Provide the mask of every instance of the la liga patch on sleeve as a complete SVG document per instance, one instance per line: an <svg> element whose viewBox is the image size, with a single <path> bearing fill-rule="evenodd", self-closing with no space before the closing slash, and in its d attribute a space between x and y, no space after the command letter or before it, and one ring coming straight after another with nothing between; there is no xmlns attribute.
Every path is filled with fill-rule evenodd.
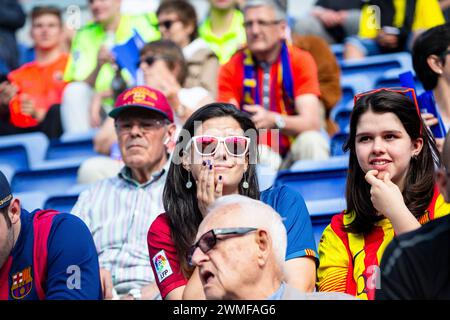
<svg viewBox="0 0 450 320"><path fill-rule="evenodd" d="M154 265L158 279L160 283L165 279L172 274L173 274L173 272L170 266L169 260L168 260L164 250L160 250L153 258L152 261Z"/></svg>

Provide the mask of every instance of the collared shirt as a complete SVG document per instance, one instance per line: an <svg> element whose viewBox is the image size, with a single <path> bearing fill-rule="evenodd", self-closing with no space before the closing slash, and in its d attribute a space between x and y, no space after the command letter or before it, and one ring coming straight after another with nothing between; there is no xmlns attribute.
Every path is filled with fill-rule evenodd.
<svg viewBox="0 0 450 320"><path fill-rule="evenodd" d="M285 284L283 281L280 286L275 293L274 293L267 298L267 300L281 300L285 291Z"/></svg>
<svg viewBox="0 0 450 320"><path fill-rule="evenodd" d="M243 25L244 19L242 12L236 9L228 31L219 37L213 33L211 26L211 20L209 15L199 27L199 36L204 39L217 56L221 64L226 63L237 50L237 49L246 43L246 37L245 30Z"/></svg>
<svg viewBox="0 0 450 320"><path fill-rule="evenodd" d="M124 167L118 176L100 181L81 194L72 212L83 220L91 231L99 256L100 267L107 269L111 272L114 286L118 294L123 294L134 288L139 288L155 280L150 266L147 245L147 233L150 226L157 216L164 211L163 207L162 196L164 186L170 161L167 162L163 169L153 175L147 183L140 184L131 177L130 168Z"/></svg>

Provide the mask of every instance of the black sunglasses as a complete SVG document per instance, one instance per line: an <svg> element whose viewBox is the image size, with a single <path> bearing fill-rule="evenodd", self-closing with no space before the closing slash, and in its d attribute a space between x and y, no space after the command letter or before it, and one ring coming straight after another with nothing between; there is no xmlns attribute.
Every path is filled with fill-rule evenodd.
<svg viewBox="0 0 450 320"><path fill-rule="evenodd" d="M154 26L159 29L162 25L165 29L169 30L172 26L175 23L181 20L177 19L173 19L175 20L168 20L160 21Z"/></svg>
<svg viewBox="0 0 450 320"><path fill-rule="evenodd" d="M192 262L192 258L194 253L197 248L201 249L203 253L207 253L209 251L214 248L218 240L224 240L226 239L217 238L218 235L237 236L245 235L250 232L258 230L257 228L249 227L241 227L239 228L228 228L214 229L210 230L202 235L196 243L189 248L187 255L187 260L190 266L194 266Z"/></svg>
<svg viewBox="0 0 450 320"><path fill-rule="evenodd" d="M161 55L152 55L142 58L137 64L137 68L139 68L141 63L145 62L148 66L151 66L155 61L160 60L170 60L167 56Z"/></svg>

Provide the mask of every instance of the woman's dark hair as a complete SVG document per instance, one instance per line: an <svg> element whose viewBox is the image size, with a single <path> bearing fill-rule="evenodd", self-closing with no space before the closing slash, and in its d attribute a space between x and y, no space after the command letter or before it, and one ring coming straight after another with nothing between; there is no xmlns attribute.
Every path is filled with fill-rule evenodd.
<svg viewBox="0 0 450 320"><path fill-rule="evenodd" d="M187 26L192 24L193 28L193 32L190 35L190 43L198 37L198 31L197 26L198 22L197 15L195 9L188 1L184 0L169 0L167 1L163 1L157 9L156 14L158 17L162 13L175 13L179 18L183 25Z"/></svg>
<svg viewBox="0 0 450 320"><path fill-rule="evenodd" d="M370 199L370 186L365 179L365 175L358 162L355 149L356 131L359 120L363 114L369 111L379 114L390 112L396 115L401 122L413 142L419 138L423 138L423 147L417 157L411 158L410 165L406 176L404 188L402 193L406 205L416 218L424 214L433 196L435 183L435 165L440 166L440 156L435 144L434 139L418 114L415 105L409 97L399 93L384 90L362 96L356 103L351 115L349 137L344 147L344 151L350 151L349 162L349 169L347 177L346 190L347 213L355 212L355 218L352 223L346 226L346 232L359 233L369 232L375 223L384 217L378 217ZM424 128L420 135L420 127Z"/></svg>
<svg viewBox="0 0 450 320"><path fill-rule="evenodd" d="M188 180L188 171L185 170L180 160L186 151L191 137L195 135L195 129L199 124L213 118L230 117L234 118L239 124L242 129L251 140L248 153L249 157L249 165L246 174L249 185L249 189L244 189L241 182L239 185L239 194L247 196L254 199L259 199L260 193L256 174L257 132L255 126L247 114L239 110L233 104L219 103L211 103L195 111L187 120L177 141L163 193L163 200L164 208L169 217L171 230L171 234L183 272L188 275L192 272L186 260L186 255L189 248L194 240L203 217L198 207L197 192L196 185L194 181L191 188L187 189L185 185Z"/></svg>
<svg viewBox="0 0 450 320"><path fill-rule="evenodd" d="M140 52L141 57L146 54L150 52L155 55L159 55L163 57L166 62L168 66L169 70L173 71L178 64L180 70L177 76L177 80L182 87L187 77L187 67L185 59L182 51L180 47L170 40L156 40L148 43L144 45Z"/></svg>
<svg viewBox="0 0 450 320"><path fill-rule="evenodd" d="M445 56L441 56L447 49L450 44L450 22L445 24L437 26L426 31L419 36L414 43L412 51L413 67L419 79L426 90L432 90L436 87L439 75L432 70L428 64L427 60L430 55L437 55L445 66Z"/></svg>

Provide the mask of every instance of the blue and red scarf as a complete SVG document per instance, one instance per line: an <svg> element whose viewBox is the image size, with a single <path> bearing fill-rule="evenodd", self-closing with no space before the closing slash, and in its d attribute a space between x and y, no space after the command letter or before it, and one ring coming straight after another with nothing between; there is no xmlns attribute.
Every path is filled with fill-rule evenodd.
<svg viewBox="0 0 450 320"><path fill-rule="evenodd" d="M290 58L287 43L283 41L280 54L280 60L277 64L277 81L270 81L270 105L269 110L285 115L290 115L295 114L295 106L294 87L292 71ZM261 105L261 84L259 79L257 76L257 67L249 48L244 50L244 56L243 60L244 68L243 94L242 105ZM291 140L286 136L282 135L280 138L280 154L284 155L289 147ZM279 99L280 108L277 108L277 88L281 88L282 99ZM270 136L265 144L273 145L270 141Z"/></svg>
<svg viewBox="0 0 450 320"><path fill-rule="evenodd" d="M277 77L277 82L272 81L270 95L270 110L277 111L275 95L276 91L274 86L281 86L283 98L281 102L281 114L290 114L285 111L290 109L295 110L295 104L293 84L293 79L290 59L287 45L285 41L283 41L280 55L281 63L278 64ZM261 105L261 85L257 75L256 68L253 57L249 49L248 48L244 50L244 76L243 99L243 104L256 104Z"/></svg>

